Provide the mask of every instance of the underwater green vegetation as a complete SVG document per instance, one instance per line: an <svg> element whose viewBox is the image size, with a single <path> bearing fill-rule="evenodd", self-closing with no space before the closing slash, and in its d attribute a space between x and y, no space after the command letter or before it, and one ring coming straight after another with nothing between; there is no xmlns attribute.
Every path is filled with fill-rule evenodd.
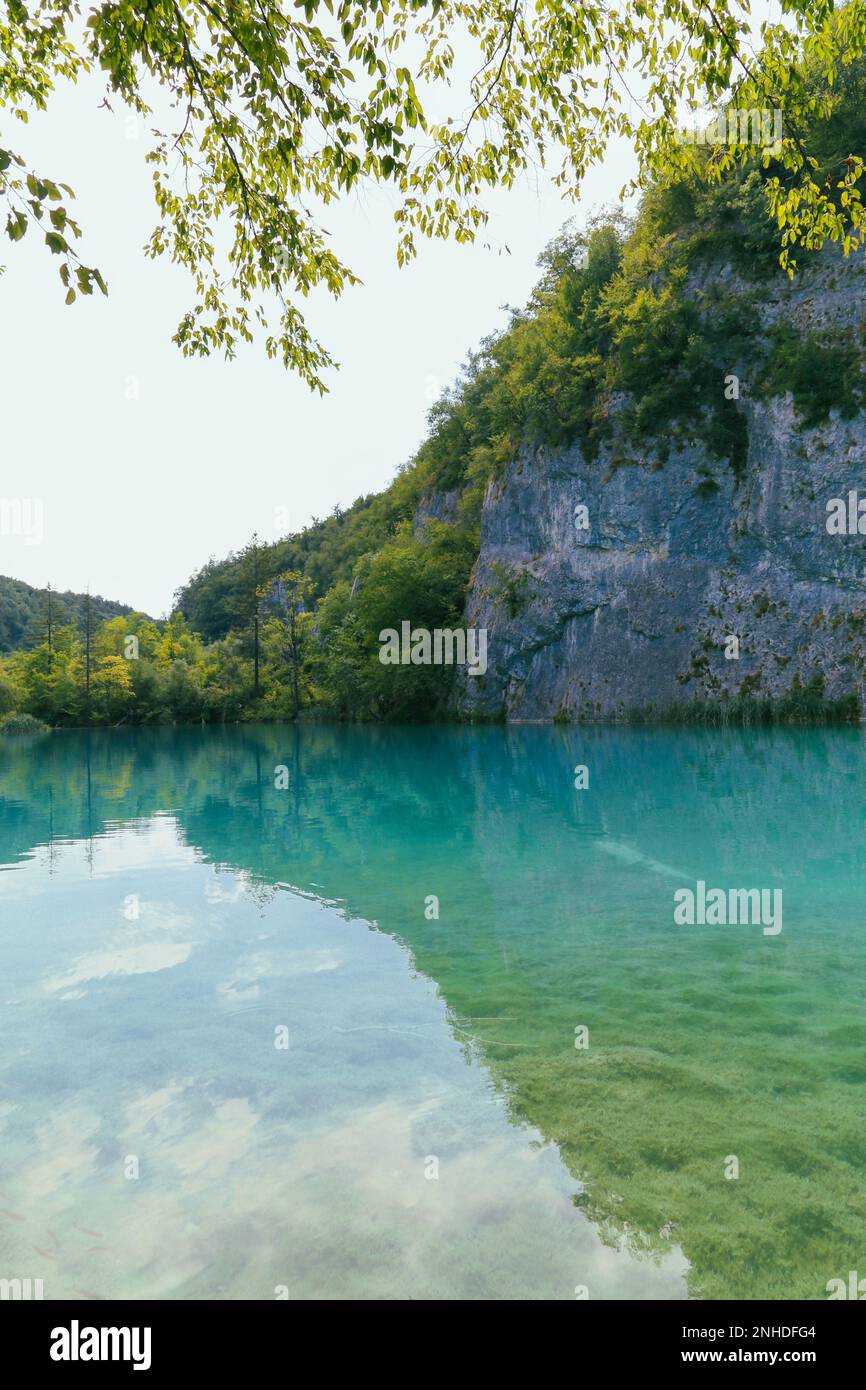
<svg viewBox="0 0 866 1390"><path fill-rule="evenodd" d="M689 1293L700 1298L825 1298L827 1281L861 1265L866 1223L862 1018L866 995L862 930L864 766L862 729L353 728L252 726L233 729L62 733L24 750L11 739L0 750L0 858L10 863L39 843L100 834L103 826L171 810L189 844L209 863L252 876L264 899L293 890L328 903L361 929L388 933L404 945L411 968L436 983L458 1044L486 1068L515 1125L530 1124L555 1145L582 1188L575 1202L609 1242L651 1261L680 1248L689 1262ZM683 928L673 922L673 892L700 879L731 886L781 888L785 928L772 938L754 926ZM577 763L590 769L587 791L573 787ZM425 917L425 899L437 894L438 917ZM275 788L275 767L287 768L287 789Z"/></svg>

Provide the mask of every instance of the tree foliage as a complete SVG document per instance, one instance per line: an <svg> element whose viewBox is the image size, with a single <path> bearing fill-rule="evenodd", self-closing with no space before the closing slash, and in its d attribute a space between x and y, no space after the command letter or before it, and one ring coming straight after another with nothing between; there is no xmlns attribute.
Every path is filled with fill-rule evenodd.
<svg viewBox="0 0 866 1390"><path fill-rule="evenodd" d="M47 590L41 590L15 579L0 575L0 654L37 643L44 638L48 611ZM71 622L83 631L85 595L67 591L59 593L55 591L52 598L54 616L59 623ZM99 620L133 612L129 606L94 595L91 599L94 613Z"/></svg>
<svg viewBox="0 0 866 1390"><path fill-rule="evenodd" d="M228 354L260 333L266 350L320 389L332 357L307 326L300 304L319 287L336 296L356 278L322 223L329 203L366 183L382 183L394 191L397 257L401 262L415 254L419 236L473 240L486 221L488 192L546 164L565 193L575 196L589 167L603 158L613 138L627 138L637 151L641 188L688 174L702 153L681 139L689 109L731 103L783 111L785 136L772 151L739 139L715 147L707 171L713 179L747 163L767 169L766 206L778 229L782 261L793 269L797 249L839 239L848 253L862 241L861 147L848 147L845 166L825 166L822 149L810 140L815 116L833 112L834 90L866 47L866 0L852 0L836 13L830 0L782 0L779 19L750 30L747 0L640 0L628 5L545 0L267 0L107 0L84 15L78 0L7 0L0 22L0 109L15 123L48 106L56 86L98 69L106 75L108 107L123 104L148 123L150 164L159 219L146 246L152 258L166 254L189 272L195 294L173 337L185 355ZM101 272L78 258L79 224L69 215L70 187L31 168L11 130L0 131L0 196L8 205L6 233L15 242L36 226L59 265L67 302L106 284Z"/></svg>

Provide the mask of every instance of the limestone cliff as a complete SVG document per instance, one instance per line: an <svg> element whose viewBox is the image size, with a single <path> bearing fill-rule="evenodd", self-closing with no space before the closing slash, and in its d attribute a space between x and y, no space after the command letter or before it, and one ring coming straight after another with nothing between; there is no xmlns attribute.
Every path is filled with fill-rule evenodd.
<svg viewBox="0 0 866 1390"><path fill-rule="evenodd" d="M664 465L650 446L622 465L615 416L611 437L592 461L576 448L526 450L488 487L483 505L480 552L466 604L466 623L489 630L487 676L459 676L455 701L462 713L525 720L620 718L633 711L660 713L681 702L726 700L738 694L780 697L797 682L805 685L819 677L828 699L856 693L866 709L866 535L829 533L827 504L857 490L866 504L866 415L832 409L821 423L806 427L790 394L753 391L754 360L719 361L706 393L725 391L725 377L735 376L749 435L745 463L737 471L709 457L703 444L674 445ZM758 307L759 341L783 321L802 338L845 331L861 339L866 316L866 266L861 255L846 260L832 247L792 282L779 274L768 283ZM707 278L691 280L689 294L703 295ZM737 289L732 271L719 271Z"/></svg>

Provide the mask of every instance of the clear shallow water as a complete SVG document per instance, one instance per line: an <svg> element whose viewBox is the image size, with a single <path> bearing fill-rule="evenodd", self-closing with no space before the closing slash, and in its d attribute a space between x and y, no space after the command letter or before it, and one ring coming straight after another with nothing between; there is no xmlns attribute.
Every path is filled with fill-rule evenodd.
<svg viewBox="0 0 866 1390"><path fill-rule="evenodd" d="M826 1297L826 1282L866 1265L864 738L862 732L260 728L105 732L0 742L0 1277L44 1278L46 1297L250 1297L427 1298L563 1298L585 1285L591 1298ZM710 886L782 888L783 932L768 938L758 926L676 927L672 894L701 878ZM574 790L574 764L589 766L589 790ZM275 766L288 768L288 789L274 788ZM437 895L439 920L425 917L425 898ZM579 1025L589 1029L588 1049L573 1046ZM276 1028L288 1028L288 1049L274 1047Z"/></svg>

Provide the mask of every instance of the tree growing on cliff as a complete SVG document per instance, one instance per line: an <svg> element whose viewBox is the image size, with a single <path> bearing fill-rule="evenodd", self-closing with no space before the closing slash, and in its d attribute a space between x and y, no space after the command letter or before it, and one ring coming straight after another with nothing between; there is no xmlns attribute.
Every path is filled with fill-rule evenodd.
<svg viewBox="0 0 866 1390"><path fill-rule="evenodd" d="M556 0L298 0L106 0L83 17L79 0L8 0L0 25L0 108L16 123L49 106L56 86L100 68L106 76L108 109L124 104L150 127L148 154L159 218L146 247L151 258L167 254L190 273L194 296L173 337L185 355L233 354L260 331L267 351L319 389L332 357L308 329L299 303L320 285L336 296L357 277L335 250L321 219L329 203L365 183L380 182L394 189L397 254L401 263L415 254L417 236L473 240L486 221L486 192L512 183L530 166L551 162L563 191L573 195L614 137L627 137L638 152L641 185L682 172L704 153L681 138L689 110L729 104L784 114L779 145L755 149L745 121L715 147L704 171L712 178L749 158L765 167L768 209L780 228L783 258L831 237L853 250L861 241L863 221L858 185L863 166L856 149L844 168L822 179L807 137L810 118L827 106L834 81L866 47L866 0L853 0L837 13L830 0L781 0L781 19L750 30L747 0L637 0L629 6ZM32 167L8 128L0 131L0 198L7 206L6 234L14 242L34 230L57 259L66 302L107 288L102 273L79 258L81 228L69 211L73 190Z"/></svg>

